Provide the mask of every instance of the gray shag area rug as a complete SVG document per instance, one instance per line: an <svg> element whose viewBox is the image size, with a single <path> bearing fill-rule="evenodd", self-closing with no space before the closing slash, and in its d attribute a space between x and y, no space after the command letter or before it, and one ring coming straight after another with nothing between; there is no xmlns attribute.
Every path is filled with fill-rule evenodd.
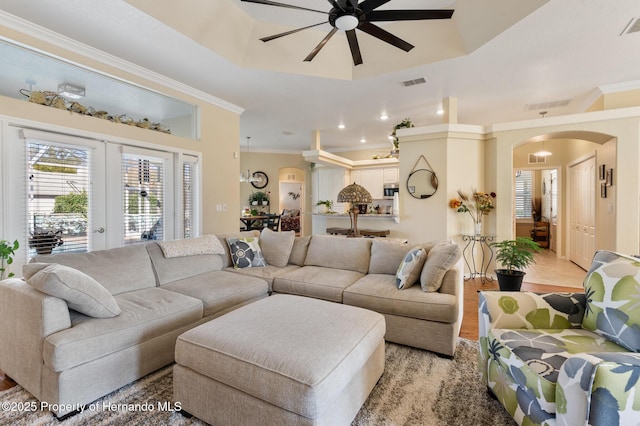
<svg viewBox="0 0 640 426"><path fill-rule="evenodd" d="M386 359L385 372L353 421L353 425L515 425L513 421L500 404L489 396L479 377L477 370L478 342L460 338L458 348L453 359L446 359L426 351L390 343L386 343ZM102 398L86 407L85 411L60 423L48 410L24 411L17 408L39 407L39 402L19 385L0 393L0 401L3 405L0 414L0 424L27 425L197 425L205 424L195 418L187 418L170 409L175 407L172 402L172 367L168 366L155 372Z"/></svg>

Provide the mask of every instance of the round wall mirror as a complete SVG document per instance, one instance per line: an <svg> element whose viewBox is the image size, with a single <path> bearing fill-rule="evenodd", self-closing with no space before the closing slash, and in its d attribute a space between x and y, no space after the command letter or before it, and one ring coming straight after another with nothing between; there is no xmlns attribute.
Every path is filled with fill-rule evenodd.
<svg viewBox="0 0 640 426"><path fill-rule="evenodd" d="M431 170L423 169L417 169L412 171L407 179L407 192L413 197L419 199L425 199L431 197L437 191L438 185L438 181L436 175Z"/></svg>

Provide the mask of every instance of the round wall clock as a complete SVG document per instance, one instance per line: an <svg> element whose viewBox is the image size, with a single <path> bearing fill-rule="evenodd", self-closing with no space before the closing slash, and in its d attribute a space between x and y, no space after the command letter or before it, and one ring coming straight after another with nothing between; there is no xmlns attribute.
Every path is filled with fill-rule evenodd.
<svg viewBox="0 0 640 426"><path fill-rule="evenodd" d="M257 171L252 174L252 176L258 180L254 182L251 182L251 185L256 188L259 189L265 188L268 184L268 178L267 174L261 171Z"/></svg>

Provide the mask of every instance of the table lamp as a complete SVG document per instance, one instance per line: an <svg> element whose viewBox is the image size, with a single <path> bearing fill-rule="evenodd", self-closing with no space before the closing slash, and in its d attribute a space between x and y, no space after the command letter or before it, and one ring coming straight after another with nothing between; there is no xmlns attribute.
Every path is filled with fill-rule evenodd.
<svg viewBox="0 0 640 426"><path fill-rule="evenodd" d="M372 202L372 196L365 188L359 185L354 182L354 183L347 186L340 191L337 197L337 202L348 202L352 204L349 212L351 223L351 228L348 235L354 237L359 237L359 234L357 226L358 204L367 204Z"/></svg>

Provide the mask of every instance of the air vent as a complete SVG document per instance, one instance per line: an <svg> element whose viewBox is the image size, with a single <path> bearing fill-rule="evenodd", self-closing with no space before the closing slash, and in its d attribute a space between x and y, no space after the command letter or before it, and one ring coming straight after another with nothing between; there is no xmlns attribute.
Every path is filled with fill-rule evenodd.
<svg viewBox="0 0 640 426"><path fill-rule="evenodd" d="M415 85L422 84L426 83L426 78L422 77L420 78L414 79L401 82L401 84L405 87L413 86Z"/></svg>
<svg viewBox="0 0 640 426"><path fill-rule="evenodd" d="M539 156L532 153L528 155L528 164L535 164L546 163L546 156Z"/></svg>
<svg viewBox="0 0 640 426"><path fill-rule="evenodd" d="M545 102L538 103L534 103L525 105L525 111L530 111L545 110L553 108L563 107L568 105L571 101L571 99L565 99L561 100L557 100Z"/></svg>
<svg viewBox="0 0 640 426"><path fill-rule="evenodd" d="M635 17L637 18L633 18L625 28L620 35L625 35L640 32L640 18Z"/></svg>

